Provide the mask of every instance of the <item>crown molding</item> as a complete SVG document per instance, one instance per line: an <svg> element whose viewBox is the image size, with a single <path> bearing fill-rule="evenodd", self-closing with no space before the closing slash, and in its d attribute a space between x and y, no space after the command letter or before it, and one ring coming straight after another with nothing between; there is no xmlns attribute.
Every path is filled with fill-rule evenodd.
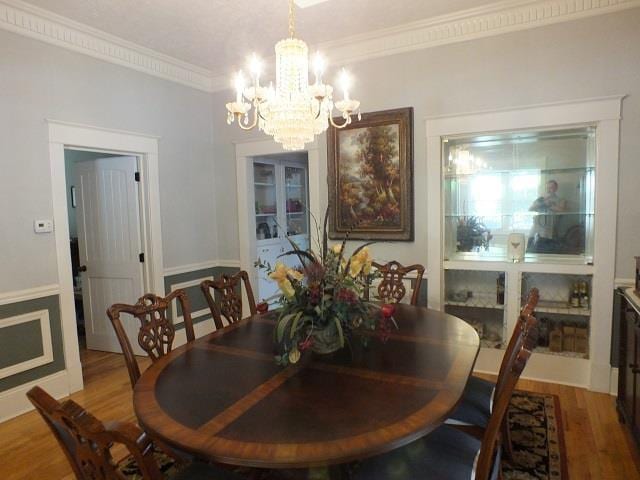
<svg viewBox="0 0 640 480"><path fill-rule="evenodd" d="M517 31L640 7L640 0L504 0L488 5L331 41L318 44L317 48L331 53L331 60L334 65L350 64L372 59ZM160 53L29 4L21 0L0 0L0 29L20 34L158 77L207 92L223 91L230 88L228 73L219 74Z"/></svg>
<svg viewBox="0 0 640 480"><path fill-rule="evenodd" d="M106 61L203 91L211 92L211 72L207 70L146 48L61 16L19 0L0 0L0 28L70 50L78 52Z"/></svg>
<svg viewBox="0 0 640 480"><path fill-rule="evenodd" d="M487 37L600 15L633 8L640 7L640 0L506 0L458 12L409 23L394 27L321 43L313 47L331 54L331 64L336 65L351 64L377 58ZM214 75L211 83L213 92L229 89L229 76Z"/></svg>
<svg viewBox="0 0 640 480"><path fill-rule="evenodd" d="M410 23L395 27L323 43L318 47L331 52L333 64L355 63L360 61L486 37L594 16L623 10L640 6L640 0L506 0L480 7Z"/></svg>

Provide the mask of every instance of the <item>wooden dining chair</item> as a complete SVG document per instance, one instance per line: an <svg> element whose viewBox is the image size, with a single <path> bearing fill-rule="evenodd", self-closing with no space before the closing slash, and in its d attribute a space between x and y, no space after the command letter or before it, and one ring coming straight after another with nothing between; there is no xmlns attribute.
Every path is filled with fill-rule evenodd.
<svg viewBox="0 0 640 480"><path fill-rule="evenodd" d="M146 294L133 305L123 304L114 304L107 310L107 314L111 321L123 352L132 387L134 387L141 374L139 365L134 354L128 337L120 319L122 313L128 314L138 319L140 323L140 329L137 337L139 346L144 350L153 362L165 355L172 350L176 329L174 324L167 316L167 311L173 301L178 301L182 311L187 342L193 341L195 337L189 300L186 292L182 289L177 289L165 297L161 297L153 294Z"/></svg>
<svg viewBox="0 0 640 480"><path fill-rule="evenodd" d="M233 275L228 275L224 274L219 279L201 281L200 287L205 297L210 309L217 329L224 328L223 316L229 324L240 321L243 317L242 296L242 288L243 284L248 301L251 316L257 314L257 309L253 292L247 272L243 270Z"/></svg>
<svg viewBox="0 0 640 480"><path fill-rule="evenodd" d="M533 314L539 300L539 292L537 288L532 288L529 293L527 300L521 311L503 356L496 383L473 375L470 377L460 402L446 423L481 438L489 422L497 390L504 381L510 359L521 338L526 332L528 318L537 323ZM512 454L512 447L508 427L505 421L502 427L503 433L502 439L506 456L510 458Z"/></svg>
<svg viewBox="0 0 640 480"><path fill-rule="evenodd" d="M391 261L385 264L380 264L374 261L372 265L381 277L377 287L377 297L382 301L386 303L399 303L403 300L407 293L407 288L404 282L406 276L412 272L416 272L416 278L413 287L410 302L411 305L417 305L422 280L425 270L424 266L417 264L405 267L396 261ZM365 298L368 299L369 295L368 287L365 292Z"/></svg>
<svg viewBox="0 0 640 480"><path fill-rule="evenodd" d="M176 459L156 449L149 436L134 423L114 422L103 423L74 401L68 400L60 403L41 388L36 386L27 392L27 396L52 432L62 449L78 480L152 480L171 479L175 480L200 479L239 480L237 476L224 470L200 463L182 464ZM112 450L115 445L123 445L129 454L119 461L114 459Z"/></svg>
<svg viewBox="0 0 640 480"><path fill-rule="evenodd" d="M494 480L501 477L500 465L502 454L499 441L500 431L515 386L537 342L538 328L529 316L527 320L528 327L524 335L519 337L515 348L509 360L503 384L497 393L492 414L481 440L464 432L446 425L440 427L425 437L403 447L362 462L354 477L355 480L413 480L417 479L426 480Z"/></svg>

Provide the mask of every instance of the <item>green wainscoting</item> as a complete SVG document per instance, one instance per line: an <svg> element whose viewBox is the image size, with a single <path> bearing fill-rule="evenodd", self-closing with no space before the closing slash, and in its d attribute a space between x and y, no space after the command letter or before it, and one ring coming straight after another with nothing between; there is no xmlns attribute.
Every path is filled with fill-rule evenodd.
<svg viewBox="0 0 640 480"><path fill-rule="evenodd" d="M48 311L53 357L52 362L0 379L0 392L7 390L52 374L65 369L59 298L58 294L45 297L3 305L0 305L0 320L43 310ZM36 358L43 354L42 338L39 320L34 320L0 329L0 368L4 368Z"/></svg>
<svg viewBox="0 0 640 480"><path fill-rule="evenodd" d="M191 285L183 287L189 297L192 313L206 310L206 314L199 316L193 318L194 324L212 319L207 302L200 288L199 283L203 280L210 277L217 278L224 274L232 275L238 272L240 268L224 267L213 267L167 276L164 277L165 292L168 293L182 284L186 283ZM182 311L178 303L177 310L178 317L182 317ZM185 328L182 321L175 326L179 329ZM172 315L171 309L168 315Z"/></svg>

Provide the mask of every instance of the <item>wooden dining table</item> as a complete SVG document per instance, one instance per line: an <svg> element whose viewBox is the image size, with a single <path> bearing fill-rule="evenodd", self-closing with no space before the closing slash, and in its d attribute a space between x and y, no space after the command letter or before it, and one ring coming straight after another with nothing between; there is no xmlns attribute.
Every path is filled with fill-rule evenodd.
<svg viewBox="0 0 640 480"><path fill-rule="evenodd" d="M395 316L398 326L384 343L372 332L352 336L350 347L330 355L305 354L299 363L282 368L274 360L273 334L276 312L256 315L177 348L150 366L137 382L134 392L134 408L140 423L152 436L171 446L205 460L240 466L267 468L303 468L334 465L366 458L410 443L440 426L458 404L479 352L479 337L471 326L455 316L422 307L398 305Z"/></svg>

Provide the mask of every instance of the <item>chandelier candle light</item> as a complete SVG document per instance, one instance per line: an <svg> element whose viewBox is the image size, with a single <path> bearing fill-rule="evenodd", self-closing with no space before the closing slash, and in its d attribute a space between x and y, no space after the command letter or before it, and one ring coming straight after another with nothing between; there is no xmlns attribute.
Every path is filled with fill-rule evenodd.
<svg viewBox="0 0 640 480"><path fill-rule="evenodd" d="M247 86L243 72L239 70L234 79L236 97L235 101L226 104L228 114L227 123L231 124L237 119L239 127L244 130L250 130L257 126L261 130L270 135L287 150L303 150L305 143L313 142L314 136L327 130L329 124L336 128L343 128L351 123L351 115L356 111L360 120L359 101L351 99L349 93L351 78L345 69L341 70L339 80L344 99L333 102L333 86L323 83L325 62L322 56L317 52L313 59L313 68L316 82L309 84L309 59L307 43L295 38L293 0L289 0L289 38L280 41L275 45L276 59L276 85L271 84L267 87L260 86L260 78L262 71L262 63L254 53L248 65L252 76L252 86ZM344 122L336 125L331 115L334 107L340 112ZM249 112L253 106L253 120L249 124Z"/></svg>

